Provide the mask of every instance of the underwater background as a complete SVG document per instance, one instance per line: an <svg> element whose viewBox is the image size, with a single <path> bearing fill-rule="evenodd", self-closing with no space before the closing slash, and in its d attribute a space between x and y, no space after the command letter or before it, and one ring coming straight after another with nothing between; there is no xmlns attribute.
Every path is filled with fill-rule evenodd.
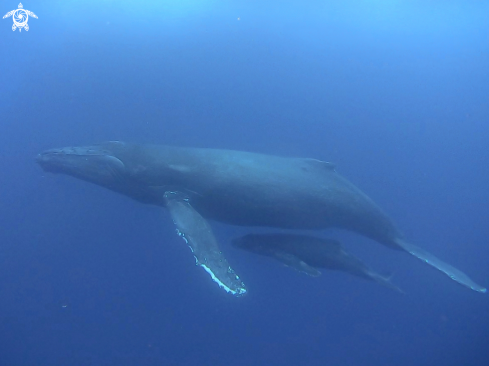
<svg viewBox="0 0 489 366"><path fill-rule="evenodd" d="M65 176L44 173L35 162L35 155L48 148L95 143L108 140L243 150L285 156L311 157L336 163L337 170L375 200L392 217L408 239L463 271L481 285L489 286L489 2L472 0L256 1L229 0L133 1L49 1L25 1L22 6L39 17L28 17L29 30L12 30L12 17L0 20L0 366L35 365L376 365L413 365L489 365L489 296L471 291L410 256L349 233L326 229L321 236L341 238L348 250L380 272L393 274L392 281L404 290L404 295L344 273L323 270L318 279L292 271L274 260L233 249L230 240L251 230L211 222L223 251L250 291L240 299L224 293L195 262L188 248L177 235L167 210L145 205L99 187ZM0 0L1 16L18 7L15 1Z"/></svg>

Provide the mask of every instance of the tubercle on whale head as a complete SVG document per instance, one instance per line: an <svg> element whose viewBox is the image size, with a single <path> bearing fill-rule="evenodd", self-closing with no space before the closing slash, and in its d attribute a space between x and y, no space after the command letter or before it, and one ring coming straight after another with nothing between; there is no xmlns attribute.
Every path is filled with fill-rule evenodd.
<svg viewBox="0 0 489 366"><path fill-rule="evenodd" d="M124 164L110 149L110 143L105 144L77 147L69 147L50 149L41 153L36 156L36 161L44 171L69 175L104 186L110 186L114 184L123 177L126 169Z"/></svg>

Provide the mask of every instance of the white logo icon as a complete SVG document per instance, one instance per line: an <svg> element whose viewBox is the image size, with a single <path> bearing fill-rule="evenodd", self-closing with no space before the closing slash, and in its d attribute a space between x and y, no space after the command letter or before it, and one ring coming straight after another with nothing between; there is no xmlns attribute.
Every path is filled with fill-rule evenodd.
<svg viewBox="0 0 489 366"><path fill-rule="evenodd" d="M15 31L18 27L19 33L23 27L27 32L29 29L29 27L27 23L28 21L29 15L37 19L38 18L33 12L26 10L23 9L23 5L19 2L18 8L11 11L6 14L3 18L4 19L11 16L13 17L13 23L12 30Z"/></svg>

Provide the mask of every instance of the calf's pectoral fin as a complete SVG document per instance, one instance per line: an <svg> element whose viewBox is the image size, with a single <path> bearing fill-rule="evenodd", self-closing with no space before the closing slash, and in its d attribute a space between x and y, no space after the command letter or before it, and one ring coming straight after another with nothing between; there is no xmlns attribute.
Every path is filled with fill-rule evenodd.
<svg viewBox="0 0 489 366"><path fill-rule="evenodd" d="M286 265L299 271L314 277L321 275L321 272L315 268L309 265L294 255L280 250L276 250L273 254L275 258Z"/></svg>
<svg viewBox="0 0 489 366"><path fill-rule="evenodd" d="M392 275L387 276L383 276L371 270L367 270L366 274L374 281L386 287L396 291L403 294L405 292L391 282Z"/></svg>
<svg viewBox="0 0 489 366"><path fill-rule="evenodd" d="M416 246L406 242L400 239L397 239L396 242L400 247L412 255L416 257L426 263L434 267L442 272L446 274L452 279L457 282L469 288L478 292L485 293L487 289L477 284L472 280L463 272L444 262L436 257L430 253Z"/></svg>
<svg viewBox="0 0 489 366"><path fill-rule="evenodd" d="M185 195L179 192L171 192L169 191L164 194L166 205L176 226L177 233L189 246L196 260L196 265L200 265L223 290L236 296L244 295L247 291L244 284L231 267L219 248L210 226L207 222L191 205Z"/></svg>

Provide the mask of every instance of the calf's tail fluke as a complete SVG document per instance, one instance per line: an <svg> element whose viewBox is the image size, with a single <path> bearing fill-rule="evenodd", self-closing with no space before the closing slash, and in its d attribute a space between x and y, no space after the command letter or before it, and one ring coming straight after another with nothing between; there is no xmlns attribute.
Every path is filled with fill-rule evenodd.
<svg viewBox="0 0 489 366"><path fill-rule="evenodd" d="M416 246L406 242L400 239L397 239L396 242L402 249L426 263L434 267L449 276L453 280L473 290L478 292L485 293L487 289L477 284L472 280L463 272L444 262L428 252Z"/></svg>

